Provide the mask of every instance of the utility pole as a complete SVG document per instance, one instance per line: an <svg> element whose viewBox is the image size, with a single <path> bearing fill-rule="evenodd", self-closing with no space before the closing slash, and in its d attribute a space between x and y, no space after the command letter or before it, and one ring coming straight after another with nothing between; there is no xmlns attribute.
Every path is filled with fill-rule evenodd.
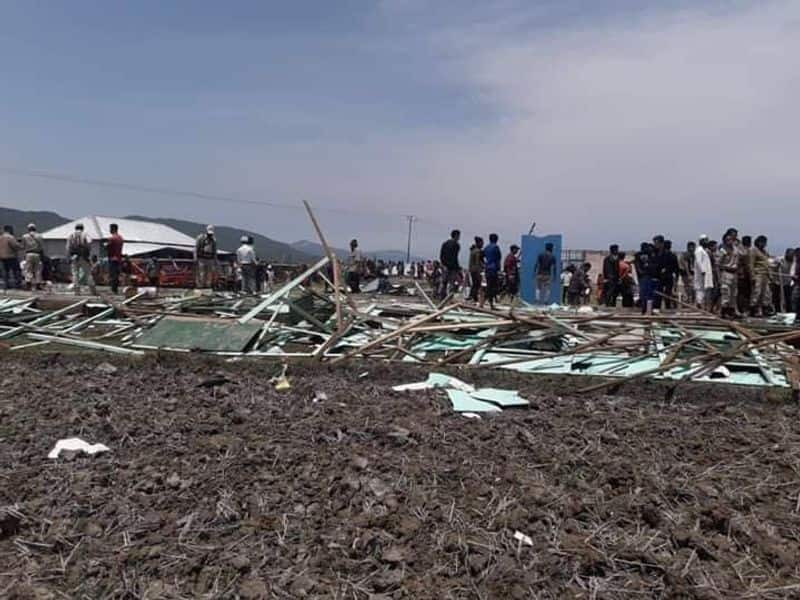
<svg viewBox="0 0 800 600"><path fill-rule="evenodd" d="M407 254L406 265L410 264L411 252L411 247L412 229L413 223L416 217L412 215L407 215L406 217L408 221L408 231L407 250Z"/></svg>

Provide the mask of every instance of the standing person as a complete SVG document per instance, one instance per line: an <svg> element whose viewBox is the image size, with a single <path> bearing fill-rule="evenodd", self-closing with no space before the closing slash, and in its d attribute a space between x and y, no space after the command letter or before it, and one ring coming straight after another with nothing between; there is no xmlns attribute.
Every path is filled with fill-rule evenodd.
<svg viewBox="0 0 800 600"><path fill-rule="evenodd" d="M218 263L218 253L217 240L215 236L215 229L213 225L209 224L206 229L206 232L199 235L196 240L195 248L196 280L196 287L199 289L208 289L213 287L216 279Z"/></svg>
<svg viewBox="0 0 800 600"><path fill-rule="evenodd" d="M276 275L272 264L268 264L266 268L266 276L265 280L266 284L266 291L272 293L273 287L276 283Z"/></svg>
<svg viewBox="0 0 800 600"><path fill-rule="evenodd" d="M591 264L587 262L580 266L573 275L570 281L568 292L568 302L570 306L577 307L581 305L586 297L587 293L591 290L591 281L589 273L591 269Z"/></svg>
<svg viewBox="0 0 800 600"><path fill-rule="evenodd" d="M42 278L44 247L43 241L41 236L37 231L35 224L32 223L27 226L27 233L21 238L21 244L25 259L25 271L24 276L27 289L40 289L42 282Z"/></svg>
<svg viewBox="0 0 800 600"><path fill-rule="evenodd" d="M665 239L663 235L655 235L651 247L651 283L652 291L653 309L660 310L663 298L663 286L665 277L666 265L666 256Z"/></svg>
<svg viewBox="0 0 800 600"><path fill-rule="evenodd" d="M710 299L713 291L713 273L711 261L708 252L706 248L708 241L706 237L702 235L695 249L694 273L695 277L694 281L695 301L698 307L703 308L707 307L707 295Z"/></svg>
<svg viewBox="0 0 800 600"><path fill-rule="evenodd" d="M357 240L353 239L350 243L350 253L349 255L346 282L352 294L357 294L361 293L360 286L361 277L364 271L364 260Z"/></svg>
<svg viewBox="0 0 800 600"><path fill-rule="evenodd" d="M498 244L499 238L498 234L492 233L489 237L489 244L484 248L483 252L485 268L486 284L486 298L489 302L491 308L494 309L499 289L499 276L502 260L502 254Z"/></svg>
<svg viewBox="0 0 800 600"><path fill-rule="evenodd" d="M662 288L665 299L665 309L674 309L678 306L675 301L676 292L675 287L679 271L679 260L677 255L673 252L671 239L664 242L664 264Z"/></svg>
<svg viewBox="0 0 800 600"><path fill-rule="evenodd" d="M751 316L757 317L766 316L772 312L771 305L769 298L769 256L767 252L767 238L761 234L755 240L754 247L750 251L750 271L753 284L751 294L750 310Z"/></svg>
<svg viewBox="0 0 800 600"><path fill-rule="evenodd" d="M519 269L519 256L518 258L519 248L517 245L513 244L510 247L510 251L504 262L504 271L507 291L512 302L519 293L519 284L520 280Z"/></svg>
<svg viewBox="0 0 800 600"><path fill-rule="evenodd" d="M720 274L719 265L718 246L716 240L710 240L707 244L706 249L711 263L713 287L707 299L707 310L711 312L718 312L720 296Z"/></svg>
<svg viewBox="0 0 800 600"><path fill-rule="evenodd" d="M0 263L2 263L6 290L17 288L21 283L21 275L19 261L19 252L21 247L14 234L13 226L8 225L3 226L3 232L0 236Z"/></svg>
<svg viewBox="0 0 800 600"><path fill-rule="evenodd" d="M470 248L469 260L470 294L469 299L477 303L481 295L482 283L482 275L484 267L483 253L484 239L476 235L474 239L474 243Z"/></svg>
<svg viewBox="0 0 800 600"><path fill-rule="evenodd" d="M563 270L560 277L561 289L561 305L567 305L568 301L568 293L571 281L574 275L575 271L575 265L570 264Z"/></svg>
<svg viewBox="0 0 800 600"><path fill-rule="evenodd" d="M150 286L156 288L156 292L157 294L160 283L160 267L158 259L154 256L151 256L147 261L145 269L148 282Z"/></svg>
<svg viewBox="0 0 800 600"><path fill-rule="evenodd" d="M96 283L101 280L101 266L97 255L92 255L90 261L90 272L88 284L90 295L95 296L97 295Z"/></svg>
<svg viewBox="0 0 800 600"><path fill-rule="evenodd" d="M723 238L723 244L719 252L718 263L720 278L720 295L721 317L732 319L737 316L738 288L738 262L741 256L739 251L735 244L735 233L728 231Z"/></svg>
<svg viewBox="0 0 800 600"><path fill-rule="evenodd" d="M133 266L130 257L127 255L123 255L121 266L121 277L123 288L128 287L132 285L133 270Z"/></svg>
<svg viewBox="0 0 800 600"><path fill-rule="evenodd" d="M547 305L551 300L551 288L556 272L556 260L553 253L554 247L552 243L546 243L544 251L537 256L534 271L536 286L536 301L540 304Z"/></svg>
<svg viewBox="0 0 800 600"><path fill-rule="evenodd" d="M795 252L792 248L787 248L784 255L779 264L779 280L781 288L781 301L783 312L793 312L792 295L792 276L795 263L800 257L795 256Z"/></svg>
<svg viewBox="0 0 800 600"><path fill-rule="evenodd" d="M686 251L681 254L679 262L679 271L683 287L683 301L690 305L695 305L695 282L694 278L696 245L693 241L689 241L686 247Z"/></svg>
<svg viewBox="0 0 800 600"><path fill-rule="evenodd" d="M640 246L640 251L636 253L634 260L634 264L639 285L639 302L642 314L648 313L648 303L652 302L652 288L651 279L653 267L652 266L652 256L650 243L642 242Z"/></svg>
<svg viewBox="0 0 800 600"><path fill-rule="evenodd" d="M440 251L440 262L442 270L438 296L441 301L447 298L450 293L454 292L461 269L459 262L460 245L459 242L461 234L459 230L453 230L449 239L442 244Z"/></svg>
<svg viewBox="0 0 800 600"><path fill-rule="evenodd" d="M603 285L603 297L601 303L608 307L612 307L616 306L617 298L619 291L619 246L613 243L609 248L609 254L604 258L602 267Z"/></svg>
<svg viewBox="0 0 800 600"><path fill-rule="evenodd" d="M237 263L241 272L242 281L241 286L241 291L246 294L251 294L256 292L256 255L252 243L252 238L245 235L240 238L240 246L237 250Z"/></svg>
<svg viewBox="0 0 800 600"><path fill-rule="evenodd" d="M67 239L66 248L67 254L70 258L71 264L72 283L75 294L79 296L81 285L85 283L89 285L90 289L95 286L92 280L90 260L91 252L91 238L85 233L83 224L77 223L73 232Z"/></svg>
<svg viewBox="0 0 800 600"><path fill-rule="evenodd" d="M633 294L634 282L632 268L631 264L626 259L626 255L623 251L618 254L618 269L619 291L621 295L623 308L632 308L634 305L634 292Z"/></svg>
<svg viewBox="0 0 800 600"><path fill-rule="evenodd" d="M110 286L112 294L117 294L119 290L120 279L122 263L124 240L119 233L117 224L111 224L109 228L110 232L110 236L106 242L106 248L108 260L109 276Z"/></svg>
<svg viewBox="0 0 800 600"><path fill-rule="evenodd" d="M750 255L752 248L752 240L751 236L742 236L739 248L741 256L739 261L738 286L738 292L739 296L737 304L739 312L743 314L749 313L752 293L753 281L751 270Z"/></svg>

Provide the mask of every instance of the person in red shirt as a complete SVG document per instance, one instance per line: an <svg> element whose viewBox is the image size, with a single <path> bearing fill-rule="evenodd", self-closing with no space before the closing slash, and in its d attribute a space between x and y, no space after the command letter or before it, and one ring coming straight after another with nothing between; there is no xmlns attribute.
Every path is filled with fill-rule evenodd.
<svg viewBox="0 0 800 600"><path fill-rule="evenodd" d="M109 267L109 275L111 290L113 294L118 294L120 277L123 254L123 250L124 240L118 232L118 224L110 224L110 235L106 243L106 247Z"/></svg>
<svg viewBox="0 0 800 600"><path fill-rule="evenodd" d="M618 254L618 277L622 299L622 306L626 308L631 308L634 306L633 289L634 284L631 265L626 259L626 255L623 251Z"/></svg>

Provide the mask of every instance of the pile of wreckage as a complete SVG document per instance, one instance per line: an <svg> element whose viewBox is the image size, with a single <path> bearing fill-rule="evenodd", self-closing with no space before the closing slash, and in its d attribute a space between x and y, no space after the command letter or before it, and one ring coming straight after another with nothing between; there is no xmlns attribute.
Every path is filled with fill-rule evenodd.
<svg viewBox="0 0 800 600"><path fill-rule="evenodd" d="M90 350L136 355L151 351L198 352L229 357L316 360L337 363L364 358L439 366L459 364L472 368L489 367L533 374L598 376L610 379L584 389L590 391L645 377L800 389L800 354L792 344L800 341L800 331L777 319L745 323L728 321L697 311L648 315L608 311L579 312L565 309L520 307L492 310L452 301L436 306L420 288L418 298L386 299L333 293L333 281L326 292L308 284L309 277L328 263L324 260L267 297L247 297L223 294L152 297L142 292L118 304L85 299L52 309L53 299L32 297L0 300L0 341L11 351L46 345L65 345Z"/></svg>
<svg viewBox="0 0 800 600"><path fill-rule="evenodd" d="M417 283L414 297L350 296L340 281L339 266L309 208L309 214L327 255L310 268L275 291L262 297L194 293L160 297L141 292L120 303L83 300L52 308L53 298L8 298L0 300L0 341L10 352L42 345L61 345L137 356L149 351L199 352L228 357L312 360L340 363L358 358L423 364L435 367L458 364L470 368L497 368L532 374L595 376L605 380L582 388L592 392L643 378L701 381L788 388L800 395L800 355L794 345L800 343L800 330L789 324L790 315L744 323L730 321L690 308L680 312L646 315L609 310L515 307L493 310L449 299L436 305ZM332 282L324 273L332 263ZM326 287L311 283L320 278Z"/></svg>

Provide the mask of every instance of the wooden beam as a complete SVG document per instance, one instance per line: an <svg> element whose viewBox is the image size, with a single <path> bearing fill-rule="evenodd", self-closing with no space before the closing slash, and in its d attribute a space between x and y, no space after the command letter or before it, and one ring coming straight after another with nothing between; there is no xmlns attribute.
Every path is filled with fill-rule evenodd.
<svg viewBox="0 0 800 600"><path fill-rule="evenodd" d="M327 257L333 266L334 299L336 307L336 311L337 331L341 332L344 326L343 321L340 297L340 271L337 256L332 251L328 244L316 218L308 202L304 200L303 203Z"/></svg>
<svg viewBox="0 0 800 600"><path fill-rule="evenodd" d="M293 289L330 262L329 257L323 257L320 261L270 295L238 320L239 324L245 324L260 314L266 308L278 300L289 294Z"/></svg>

